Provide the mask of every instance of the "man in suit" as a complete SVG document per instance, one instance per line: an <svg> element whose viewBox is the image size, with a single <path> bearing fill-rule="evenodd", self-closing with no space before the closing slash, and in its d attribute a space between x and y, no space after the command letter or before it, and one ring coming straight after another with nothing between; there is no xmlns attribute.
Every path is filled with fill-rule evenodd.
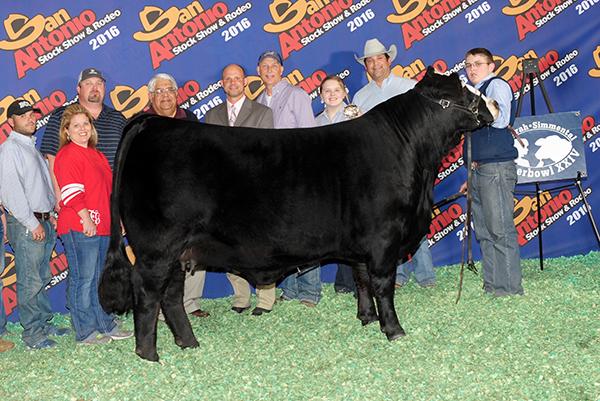
<svg viewBox="0 0 600 401"><path fill-rule="evenodd" d="M238 126L258 128L274 128L272 109L246 98L244 92L247 82L244 69L240 65L230 64L223 69L221 83L226 94L226 102L208 111L205 118L207 123L219 125ZM250 297L251 293L249 283L241 277L227 273L228 278L232 285L234 292L233 311L241 313L250 308ZM275 283L265 286L257 286L256 291L258 302L251 315L259 316L272 310L275 300Z"/></svg>
<svg viewBox="0 0 600 401"><path fill-rule="evenodd" d="M273 128L273 114L270 108L253 101L247 98L244 93L247 82L244 69L240 66L236 64L230 64L223 69L221 82L227 97L226 102L208 111L206 115L206 122L212 124L220 125L239 126L258 128Z"/></svg>

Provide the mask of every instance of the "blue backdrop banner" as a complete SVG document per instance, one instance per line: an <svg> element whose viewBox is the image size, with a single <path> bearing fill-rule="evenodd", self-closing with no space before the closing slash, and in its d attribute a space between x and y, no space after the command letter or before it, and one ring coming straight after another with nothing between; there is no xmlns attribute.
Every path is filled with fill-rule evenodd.
<svg viewBox="0 0 600 401"><path fill-rule="evenodd" d="M282 54L285 78L311 95L315 114L323 109L316 91L324 76L335 73L344 79L351 95L368 82L364 69L353 57L362 54L365 40L376 37L387 46L395 44L400 52L393 63L393 74L420 80L428 64L443 73L457 72L465 80L464 53L472 47L488 47L493 53L497 74L507 81L518 99L523 76L521 62L524 58L539 58L539 79L544 81L556 112L580 110L580 122L568 126L570 136L556 134L557 140L582 140L583 147L572 147L587 159L589 176L583 184L592 206L600 204L599 196L591 189L599 187L600 149L600 37L598 33L600 6L597 0L284 0L243 1L235 0L135 1L35 1L3 2L0 8L0 69L3 73L3 84L0 90L0 144L10 132L5 110L15 98L24 97L44 112L38 124L38 146L50 114L61 105L76 100L76 80L81 69L94 66L107 77L105 102L130 117L148 104L147 81L157 72L171 73L179 82L178 103L202 119L208 110L226 99L219 83L221 69L228 63L242 64L250 75L247 95L254 99L263 89L255 70L259 53L270 48ZM536 257L537 208L542 210L546 256L581 254L598 247L576 189L543 192L539 206L532 195L516 197L514 218L523 257ZM465 215L465 199L459 199L432 211L433 218L428 237L436 266L459 262ZM457 192L466 175L460 146L456 147L442 160L436 180L435 195L437 201ZM69 270L60 244L52 258L51 300L57 310L65 310L63 282ZM7 266L1 276L4 286L2 295L8 313L14 318L17 305L13 254L9 245L5 244ZM224 275L208 274L205 296L222 296L232 293ZM539 164L558 170L558 163L540 153L544 146L535 144L540 138L529 144L529 167ZM529 96L523 99L523 110L531 110ZM331 279L332 268L324 269L325 279ZM525 93L532 89L527 83Z"/></svg>

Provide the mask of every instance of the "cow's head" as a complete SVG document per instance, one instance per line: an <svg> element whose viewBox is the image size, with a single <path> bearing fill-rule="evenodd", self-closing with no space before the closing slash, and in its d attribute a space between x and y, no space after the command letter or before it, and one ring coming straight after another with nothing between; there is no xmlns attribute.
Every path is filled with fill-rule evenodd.
<svg viewBox="0 0 600 401"><path fill-rule="evenodd" d="M415 87L415 91L421 95L434 103L442 110L448 110L453 116L459 132L474 130L483 126L491 123L497 118L499 111L497 103L493 100L486 97L476 89L462 83L455 72L447 76L436 72L430 65L424 77Z"/></svg>

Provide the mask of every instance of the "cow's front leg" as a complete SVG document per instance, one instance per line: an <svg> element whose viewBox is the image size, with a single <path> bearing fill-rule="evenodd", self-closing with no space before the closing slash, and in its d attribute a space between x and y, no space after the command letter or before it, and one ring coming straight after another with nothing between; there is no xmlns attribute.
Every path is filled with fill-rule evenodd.
<svg viewBox="0 0 600 401"><path fill-rule="evenodd" d="M371 269L371 283L377 304L381 329L386 335L389 341L393 341L405 335L405 332L399 323L395 309L394 304L395 266L392 266L388 269L383 269L384 274L377 274L382 270L376 269Z"/></svg>
<svg viewBox="0 0 600 401"><path fill-rule="evenodd" d="M360 263L351 267L357 291L357 318L362 322L363 326L378 320L377 312L373 300L373 295L371 287L369 275L367 271L367 265Z"/></svg>
<svg viewBox="0 0 600 401"><path fill-rule="evenodd" d="M185 272L180 269L179 262L175 262L173 266L171 267L167 286L161 300L161 307L167 324L174 336L175 342L180 348L196 347L199 345L192 330L191 325L185 311L183 304L183 297L185 276Z"/></svg>
<svg viewBox="0 0 600 401"><path fill-rule="evenodd" d="M141 358L155 362L159 360L156 350L156 334L159 308L160 292L152 277L148 277L147 269L142 268L137 264L132 273L132 280L134 295L134 327L136 343L136 347L135 351ZM145 274L140 273L141 269Z"/></svg>

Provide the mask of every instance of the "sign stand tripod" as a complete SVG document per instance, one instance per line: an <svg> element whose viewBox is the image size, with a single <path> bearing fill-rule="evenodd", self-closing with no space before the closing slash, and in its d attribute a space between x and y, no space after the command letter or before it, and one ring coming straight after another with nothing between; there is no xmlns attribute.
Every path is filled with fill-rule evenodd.
<svg viewBox="0 0 600 401"><path fill-rule="evenodd" d="M546 105L550 113L554 113L550 100L545 88L544 83L540 76L540 72L537 58L523 59L522 65L523 73L516 113L516 117L521 116L522 106L525 89L526 81L528 81L530 88L529 92L530 96L531 116L536 116L535 97L535 84L537 83L542 93ZM573 186L577 187L585 206L590 222L598 243L600 247L600 235L594 219L591 210L581 183L583 176L582 171L577 171L577 176L573 179L573 183L564 186L546 189L549 192ZM535 190L537 206L537 224L538 242L540 262L540 270L544 269L543 262L544 260L543 253L541 202L540 198L543 191L540 185L540 181L535 181Z"/></svg>

